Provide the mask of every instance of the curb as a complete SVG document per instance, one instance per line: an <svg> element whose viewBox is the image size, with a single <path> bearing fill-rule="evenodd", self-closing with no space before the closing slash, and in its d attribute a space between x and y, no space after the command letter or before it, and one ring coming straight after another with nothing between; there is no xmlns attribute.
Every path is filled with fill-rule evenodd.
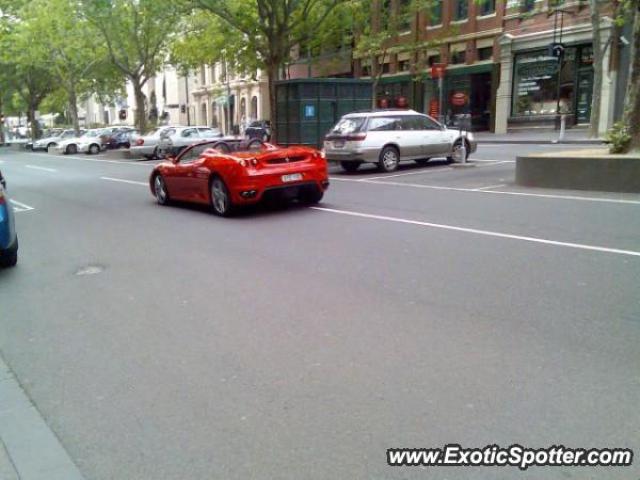
<svg viewBox="0 0 640 480"><path fill-rule="evenodd" d="M10 462L20 480L85 480L54 433L48 426L45 421L24 391L15 376L0 356L0 446L3 445Z"/></svg>
<svg viewBox="0 0 640 480"><path fill-rule="evenodd" d="M603 145L606 143L602 140L564 140L559 142L556 140L502 140L492 139L486 140L480 139L476 139L476 144L513 144L536 145L544 144L555 145Z"/></svg>

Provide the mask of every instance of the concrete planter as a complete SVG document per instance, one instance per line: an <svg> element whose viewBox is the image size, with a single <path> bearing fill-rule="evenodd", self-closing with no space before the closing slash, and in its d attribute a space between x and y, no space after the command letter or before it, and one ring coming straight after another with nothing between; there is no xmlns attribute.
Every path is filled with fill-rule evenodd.
<svg viewBox="0 0 640 480"><path fill-rule="evenodd" d="M591 149L572 152L561 152L522 156L518 156L516 160L516 184L524 186L563 189L617 192L640 192L640 155L612 155L605 149Z"/></svg>

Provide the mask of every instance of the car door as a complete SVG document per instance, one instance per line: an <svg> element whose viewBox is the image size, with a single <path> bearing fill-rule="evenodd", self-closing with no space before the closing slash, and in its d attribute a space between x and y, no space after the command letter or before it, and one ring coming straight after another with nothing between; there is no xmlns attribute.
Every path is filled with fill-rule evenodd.
<svg viewBox="0 0 640 480"><path fill-rule="evenodd" d="M400 147L402 159L410 158L413 159L422 157L424 153L423 147L424 143L421 117L416 115L408 115L400 117L398 122L399 126L397 129L398 133L398 143Z"/></svg>
<svg viewBox="0 0 640 480"><path fill-rule="evenodd" d="M420 115L418 121L420 125L422 142L422 155L427 158L445 156L449 153L450 148L447 136L442 126L436 121L425 115Z"/></svg>
<svg viewBox="0 0 640 480"><path fill-rule="evenodd" d="M203 151L211 147L211 144L197 144L186 149L178 157L171 182L168 186L170 192L173 185L176 197L182 200L188 201L208 203L208 186L209 170L204 166L205 160L202 156Z"/></svg>

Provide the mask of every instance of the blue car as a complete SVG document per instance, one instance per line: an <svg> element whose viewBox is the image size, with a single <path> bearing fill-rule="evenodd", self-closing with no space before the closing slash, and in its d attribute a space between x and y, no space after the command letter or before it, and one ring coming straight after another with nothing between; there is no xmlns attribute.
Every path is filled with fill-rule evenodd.
<svg viewBox="0 0 640 480"><path fill-rule="evenodd" d="M0 171L0 267L11 267L16 266L18 254L18 240L15 227L13 208L10 203L6 191L6 182Z"/></svg>

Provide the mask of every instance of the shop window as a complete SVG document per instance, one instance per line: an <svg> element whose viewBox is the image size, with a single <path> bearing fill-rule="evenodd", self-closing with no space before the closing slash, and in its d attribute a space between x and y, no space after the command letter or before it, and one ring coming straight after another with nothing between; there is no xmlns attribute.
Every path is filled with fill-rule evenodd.
<svg viewBox="0 0 640 480"><path fill-rule="evenodd" d="M481 16L493 14L495 11L495 0L479 0L478 5L478 14Z"/></svg>
<svg viewBox="0 0 640 480"><path fill-rule="evenodd" d="M459 21L467 19L468 15L468 0L454 0L454 8L453 17L455 21Z"/></svg>
<svg viewBox="0 0 640 480"><path fill-rule="evenodd" d="M431 5L429 16L429 25L431 26L442 25L442 0L434 0Z"/></svg>
<svg viewBox="0 0 640 480"><path fill-rule="evenodd" d="M427 62L428 66L431 66L438 63L441 63L441 56L438 54L434 55L432 55L428 56Z"/></svg>
<svg viewBox="0 0 640 480"><path fill-rule="evenodd" d="M462 50L460 51L452 52L451 55L451 63L454 64L464 64L466 61L466 51Z"/></svg>
<svg viewBox="0 0 640 480"><path fill-rule="evenodd" d="M565 57L559 69L557 58L549 57L544 50L516 56L514 74L512 114L515 116L552 115L557 114L558 102L560 107L560 113L574 113L576 66L576 48L568 48L565 52Z"/></svg>
<svg viewBox="0 0 640 480"><path fill-rule="evenodd" d="M493 48L494 47L491 46L487 47L477 48L477 56L478 60L482 61L483 60L490 60L493 56Z"/></svg>

